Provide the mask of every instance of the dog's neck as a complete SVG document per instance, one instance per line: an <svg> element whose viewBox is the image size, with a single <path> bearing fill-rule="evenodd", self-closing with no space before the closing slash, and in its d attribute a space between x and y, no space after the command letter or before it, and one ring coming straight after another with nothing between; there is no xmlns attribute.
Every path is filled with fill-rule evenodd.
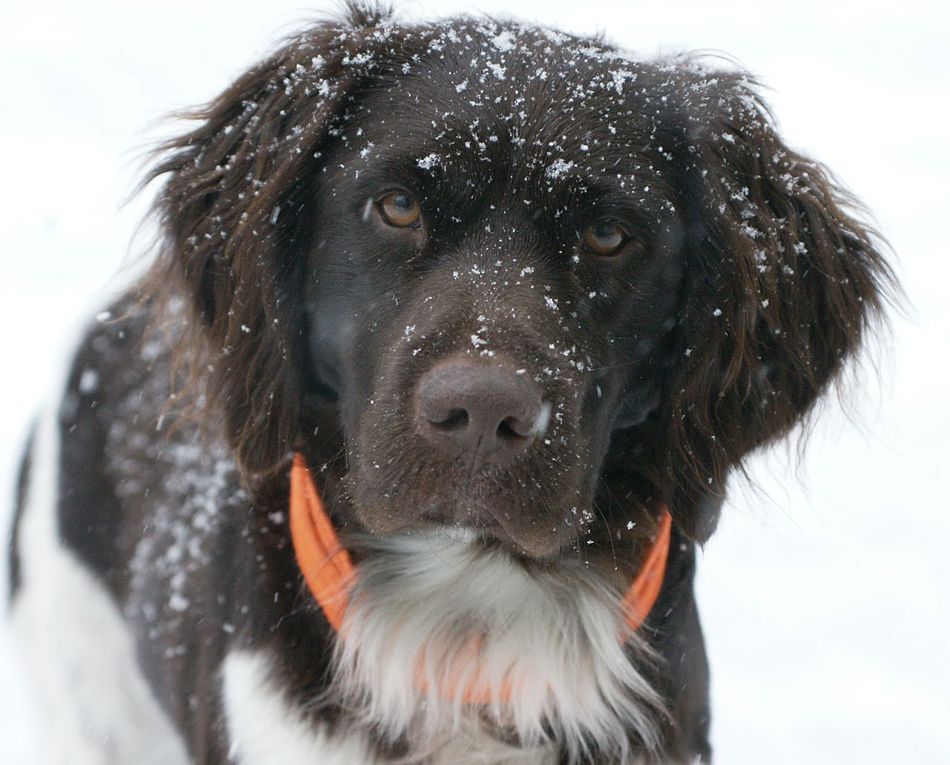
<svg viewBox="0 0 950 765"><path fill-rule="evenodd" d="M486 549L474 541L438 532L389 537L364 537L354 541L366 551L336 643L334 691L357 716L392 740L408 738L414 750L432 750L476 722L528 749L556 741L577 761L585 761L591 740L623 761L633 731L648 750L658 745L657 722L663 702L638 669L638 662L651 660L647 643L628 631L619 608L623 593L578 561L544 569L526 567L501 548ZM478 688L478 703L471 703L470 688Z"/></svg>
<svg viewBox="0 0 950 765"><path fill-rule="evenodd" d="M669 543L670 517L664 509L657 538L642 558L640 575L626 592L575 556L547 566L516 558L500 545L487 545L474 533L452 529L427 529L395 536L350 535L348 542L360 555L359 573L336 535L302 455L297 454L291 476L291 526L298 562L314 597L336 632L334 693L368 725L372 725L391 741L410 740L413 752L431 752L466 727L486 725L492 734L515 739L520 746L541 747L556 740L575 761L589 755L590 741L622 758L634 737L649 750L658 745L657 716L662 707L660 697L638 671L636 658L648 659L651 651L635 634L660 591Z"/></svg>

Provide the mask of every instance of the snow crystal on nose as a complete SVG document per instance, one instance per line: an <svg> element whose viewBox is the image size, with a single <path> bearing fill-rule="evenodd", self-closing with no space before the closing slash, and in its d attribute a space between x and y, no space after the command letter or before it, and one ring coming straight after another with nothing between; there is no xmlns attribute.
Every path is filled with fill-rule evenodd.
<svg viewBox="0 0 950 765"><path fill-rule="evenodd" d="M540 411L531 432L535 437L542 437L546 432L550 423L552 409L550 402L544 400Z"/></svg>

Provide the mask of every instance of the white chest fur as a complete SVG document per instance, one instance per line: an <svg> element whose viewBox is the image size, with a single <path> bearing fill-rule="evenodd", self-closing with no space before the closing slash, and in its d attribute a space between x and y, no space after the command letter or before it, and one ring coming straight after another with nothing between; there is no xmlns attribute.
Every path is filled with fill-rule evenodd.
<svg viewBox="0 0 950 765"><path fill-rule="evenodd" d="M376 765L365 738L359 732L348 736L329 736L326 731L307 722L291 704L272 678L272 662L263 652L235 651L226 658L222 672L225 707L231 744L229 758L239 765L270 765L278 761L282 765ZM477 732L460 731L458 735L439 748L426 762L430 765L551 765L555 758L544 749L528 751L513 749Z"/></svg>
<svg viewBox="0 0 950 765"><path fill-rule="evenodd" d="M631 741L639 740L647 750L658 748L657 719L662 713L660 699L632 662L630 652L643 657L650 651L624 627L620 592L576 560L552 568L528 567L500 549L487 549L468 535L458 537L438 533L359 540L371 552L363 559L334 655L334 681L330 690L352 717L354 729L373 730L385 740L409 742L411 762L544 763L558 749L573 763L589 763L594 757L623 764L632 761ZM519 747L505 746L490 734L500 730Z"/></svg>
<svg viewBox="0 0 950 765"><path fill-rule="evenodd" d="M330 738L324 730L307 722L272 679L272 665L269 657L260 652L236 651L227 656L222 669L223 694L230 742L229 759L241 765L269 765L273 763L284 765L374 765L365 741L360 735L343 738Z"/></svg>

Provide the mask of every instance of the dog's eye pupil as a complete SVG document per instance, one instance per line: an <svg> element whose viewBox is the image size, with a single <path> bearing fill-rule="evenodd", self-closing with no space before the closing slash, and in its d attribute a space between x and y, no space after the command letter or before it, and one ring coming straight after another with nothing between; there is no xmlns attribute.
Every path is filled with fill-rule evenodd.
<svg viewBox="0 0 950 765"><path fill-rule="evenodd" d="M402 228L414 226L419 220L421 216L421 209L417 200L407 193L401 192L391 192L383 197L379 203L379 208L384 219L391 226Z"/></svg>
<svg viewBox="0 0 950 765"><path fill-rule="evenodd" d="M628 236L625 231L616 221L604 220L596 223L587 229L584 236L585 243L592 253L602 256L613 255L619 251L628 240Z"/></svg>

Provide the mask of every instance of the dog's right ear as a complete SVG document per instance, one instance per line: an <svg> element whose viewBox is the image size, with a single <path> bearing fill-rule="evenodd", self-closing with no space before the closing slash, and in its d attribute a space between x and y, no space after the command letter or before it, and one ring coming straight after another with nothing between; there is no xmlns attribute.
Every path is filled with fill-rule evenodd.
<svg viewBox="0 0 950 765"><path fill-rule="evenodd" d="M882 322L885 307L901 294L887 260L888 246L866 222L860 206L823 165L796 152L783 141L753 78L740 71L709 70L691 65L681 69L685 133L679 150L684 159L687 273L663 420L669 426L665 449L666 495L682 530L695 539L703 541L714 528L729 472L738 469L751 451L777 441L802 421Z"/></svg>
<svg viewBox="0 0 950 765"><path fill-rule="evenodd" d="M221 415L234 452L243 468L252 473L266 472L278 465L292 446L298 423L303 357L302 289L306 254L311 240L315 184L327 143L338 130L336 123L355 87L377 67L382 11L351 3L348 22L320 24L295 37L205 107L186 116L198 126L161 147L162 160L146 179L167 178L155 206L164 235L164 248L143 286L145 295L182 297L191 310L187 330L195 333L184 341L188 348L200 347L200 395Z"/></svg>

